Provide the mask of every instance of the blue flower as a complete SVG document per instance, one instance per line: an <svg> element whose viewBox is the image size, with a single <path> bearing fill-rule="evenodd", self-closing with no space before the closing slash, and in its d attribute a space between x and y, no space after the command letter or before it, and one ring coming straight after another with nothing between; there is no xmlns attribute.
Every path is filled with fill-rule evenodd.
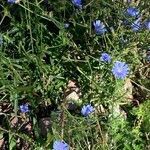
<svg viewBox="0 0 150 150"><path fill-rule="evenodd" d="M101 61L106 62L110 62L111 60L111 56L110 55L106 53L102 53L100 59Z"/></svg>
<svg viewBox="0 0 150 150"><path fill-rule="evenodd" d="M92 107L89 103L88 105L84 105L82 108L81 112L83 116L87 116L94 111L93 105Z"/></svg>
<svg viewBox="0 0 150 150"><path fill-rule="evenodd" d="M125 62L117 61L116 61L113 66L112 70L113 76L114 74L115 78L119 79L123 79L127 76L129 72L129 68L127 64Z"/></svg>
<svg viewBox="0 0 150 150"><path fill-rule="evenodd" d="M140 22L141 18L138 18L138 19L134 21L131 25L132 30L134 31L138 31L141 27L141 20Z"/></svg>
<svg viewBox="0 0 150 150"><path fill-rule="evenodd" d="M137 8L133 7L129 7L126 11L127 15L128 15L132 17L137 17L139 14L139 10Z"/></svg>
<svg viewBox="0 0 150 150"><path fill-rule="evenodd" d="M150 30L150 20L147 21L143 24L145 24L145 28L149 30Z"/></svg>
<svg viewBox="0 0 150 150"><path fill-rule="evenodd" d="M69 150L69 145L63 141L59 140L60 141L55 141L53 144L53 150Z"/></svg>
<svg viewBox="0 0 150 150"><path fill-rule="evenodd" d="M100 35L105 33L107 30L104 24L99 20L95 20L93 23L94 29L96 33L96 34Z"/></svg>
<svg viewBox="0 0 150 150"><path fill-rule="evenodd" d="M15 1L17 0L7 0L7 2L12 4L17 2Z"/></svg>
<svg viewBox="0 0 150 150"><path fill-rule="evenodd" d="M72 2L74 5L75 6L79 8L82 8L82 1L80 0L72 0Z"/></svg>
<svg viewBox="0 0 150 150"><path fill-rule="evenodd" d="M28 104L22 104L24 105L20 105L20 111L23 113L29 112L29 109Z"/></svg>

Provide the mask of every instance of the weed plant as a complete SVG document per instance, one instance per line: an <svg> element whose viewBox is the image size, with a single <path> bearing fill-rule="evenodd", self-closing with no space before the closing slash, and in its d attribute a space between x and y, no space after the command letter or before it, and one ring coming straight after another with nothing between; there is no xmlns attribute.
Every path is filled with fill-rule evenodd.
<svg viewBox="0 0 150 150"><path fill-rule="evenodd" d="M0 141L1 150L47 150L51 149L58 150L150 150L150 0L127 1L121 0L16 0L0 0ZM69 81L75 84L74 90L70 90L68 86ZM75 92L75 95L68 99L67 96ZM69 94L65 91L71 91Z"/></svg>

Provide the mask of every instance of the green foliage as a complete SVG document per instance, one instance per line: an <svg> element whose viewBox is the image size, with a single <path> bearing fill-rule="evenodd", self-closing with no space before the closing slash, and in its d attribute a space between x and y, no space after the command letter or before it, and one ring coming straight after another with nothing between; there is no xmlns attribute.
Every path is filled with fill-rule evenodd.
<svg viewBox="0 0 150 150"><path fill-rule="evenodd" d="M150 145L150 101L149 77L150 73L149 64L146 59L150 41L149 30L143 29L136 32L132 31L129 27L124 24L124 20L131 22L133 21L125 16L125 11L130 5L138 7L142 16L142 24L149 17L149 13L148 9L150 5L148 0L137 2L128 3L123 1L86 0L82 9L78 9L68 0L49 0L47 3L43 0L23 0L16 4L9 4L5 1L0 2L0 39L3 39L0 45L0 120L6 120L0 123L0 139L3 138L7 141L7 147L11 150L16 149L21 147L22 143L29 145L29 149L38 150L52 149L53 141L61 139L67 142L72 150L142 150L149 149ZM129 79L130 77L132 86L131 98L126 97L127 91L124 87L126 80L118 80L114 78L111 69L115 61L121 61L126 62L129 66L130 70ZM69 101L75 105L74 110L69 110L69 105L66 96L69 80L76 82L81 94L78 100ZM97 19L101 20L106 26L108 33L101 35L96 35L92 26L93 21ZM81 106L90 103L94 106L95 110L89 117L83 117L81 113ZM111 62L107 63L100 61L100 56L102 52L106 52L110 54L112 58ZM19 106L28 102L30 111L24 114L20 112ZM41 118L50 119L50 127L41 126ZM18 117L17 125L12 123L12 117ZM25 125L27 122L32 129L28 131ZM65 28L65 23L69 23L69 27ZM45 131L47 132L43 137L42 132ZM21 142L18 145L17 141Z"/></svg>

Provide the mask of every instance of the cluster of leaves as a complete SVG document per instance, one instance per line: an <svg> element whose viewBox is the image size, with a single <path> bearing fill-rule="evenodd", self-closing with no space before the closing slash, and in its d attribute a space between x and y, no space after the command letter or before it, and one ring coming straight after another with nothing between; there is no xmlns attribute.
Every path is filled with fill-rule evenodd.
<svg viewBox="0 0 150 150"><path fill-rule="evenodd" d="M148 9L150 6L149 0L134 2L95 0L86 0L80 8L76 7L72 1L66 0L63 1L59 0L23 0L15 4L11 4L4 1L0 2L0 102L0 132L0 137L4 138L5 142L5 149L15 149L26 146L29 149L51 149L54 140L63 140L67 142L71 149L108 150L122 149L123 150L141 150L150 147L149 108L150 92L149 87L150 83L149 79L150 73L148 56L150 39L149 30L141 29L137 31L133 31L124 21L132 22L132 19L127 17L125 13L128 7L137 7L142 15L142 22L148 19L149 13ZM116 80L111 71L114 61L121 61L125 62L129 65L130 71L131 86L130 101L127 95L127 91L124 87L126 80ZM75 101L66 99L65 91L69 80L75 81L80 89L81 93L80 100ZM93 24L94 20L101 20L105 25L107 32L101 35L96 35ZM81 106L90 102L96 110L88 117L81 116ZM107 52L111 57L111 62L107 63L101 61L100 57L103 52ZM29 104L29 113L20 113L19 106L23 104ZM76 107L72 111L68 108L69 103L75 103ZM17 118L17 123L12 126L12 117ZM23 125L30 124L31 130ZM47 124L42 122L48 122L48 126ZM20 140L18 145L17 140Z"/></svg>

